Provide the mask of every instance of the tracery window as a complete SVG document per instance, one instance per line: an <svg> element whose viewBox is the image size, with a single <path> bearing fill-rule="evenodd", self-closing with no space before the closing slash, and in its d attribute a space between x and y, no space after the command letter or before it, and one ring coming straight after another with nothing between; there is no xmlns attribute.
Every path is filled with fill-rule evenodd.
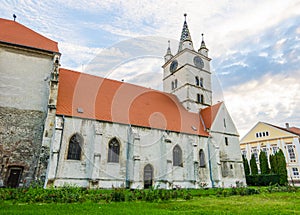
<svg viewBox="0 0 300 215"><path fill-rule="evenodd" d="M181 167L183 166L182 159L182 152L181 148L177 145L173 148L173 166L181 166Z"/></svg>
<svg viewBox="0 0 300 215"><path fill-rule="evenodd" d="M67 159L74 160L80 160L81 158L81 147L83 142L83 138L78 134L74 134L70 139L69 143Z"/></svg>
<svg viewBox="0 0 300 215"><path fill-rule="evenodd" d="M114 138L110 140L108 150L108 162L118 163L119 161L120 145L119 141L115 138Z"/></svg>

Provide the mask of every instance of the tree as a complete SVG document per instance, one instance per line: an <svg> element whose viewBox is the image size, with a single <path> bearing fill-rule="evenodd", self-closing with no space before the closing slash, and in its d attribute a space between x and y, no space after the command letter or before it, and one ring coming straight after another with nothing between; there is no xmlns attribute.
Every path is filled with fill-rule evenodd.
<svg viewBox="0 0 300 215"><path fill-rule="evenodd" d="M250 169L248 161L245 155L242 156L243 160L243 164L245 173L246 176L250 175Z"/></svg>
<svg viewBox="0 0 300 215"><path fill-rule="evenodd" d="M265 152L261 151L259 155L259 159L260 165L261 174L269 174L269 171L268 160Z"/></svg>
<svg viewBox="0 0 300 215"><path fill-rule="evenodd" d="M278 182L282 185L287 184L287 175L286 162L285 157L281 149L274 154L276 155L270 155L269 160L270 158L271 173L279 175L280 179L280 182Z"/></svg>
<svg viewBox="0 0 300 215"><path fill-rule="evenodd" d="M280 177L280 184L283 185L288 183L287 179L287 175L286 162L285 157L281 149L280 149L275 155L278 168L277 171L278 171L277 173Z"/></svg>
<svg viewBox="0 0 300 215"><path fill-rule="evenodd" d="M251 157L250 161L251 175L257 175L258 173L258 168L256 162L256 160L254 154L252 154Z"/></svg>
<svg viewBox="0 0 300 215"><path fill-rule="evenodd" d="M276 160L275 155L271 155L269 156L270 166L271 169L270 170L271 173L276 174L278 172L277 168L278 170L277 165L278 167Z"/></svg>

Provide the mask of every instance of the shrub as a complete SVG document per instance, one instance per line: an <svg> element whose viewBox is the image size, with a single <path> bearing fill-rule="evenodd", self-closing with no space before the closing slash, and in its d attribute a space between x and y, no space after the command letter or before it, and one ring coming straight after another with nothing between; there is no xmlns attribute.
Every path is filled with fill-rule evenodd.
<svg viewBox="0 0 300 215"><path fill-rule="evenodd" d="M253 186L266 186L270 185L279 184L280 180L280 179L279 175L273 174L268 174L266 175L252 175L246 176L246 181L248 185Z"/></svg>

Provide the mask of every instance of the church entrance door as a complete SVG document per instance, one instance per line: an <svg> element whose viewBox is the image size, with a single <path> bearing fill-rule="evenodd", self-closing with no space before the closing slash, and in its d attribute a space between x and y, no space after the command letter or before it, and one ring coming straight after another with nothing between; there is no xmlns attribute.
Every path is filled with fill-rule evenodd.
<svg viewBox="0 0 300 215"><path fill-rule="evenodd" d="M151 187L153 182L153 167L149 164L147 164L144 168L144 189L147 189Z"/></svg>
<svg viewBox="0 0 300 215"><path fill-rule="evenodd" d="M7 182L7 186L10 187L14 188L18 187L22 172L22 168L16 167L11 167L9 172L9 176Z"/></svg>

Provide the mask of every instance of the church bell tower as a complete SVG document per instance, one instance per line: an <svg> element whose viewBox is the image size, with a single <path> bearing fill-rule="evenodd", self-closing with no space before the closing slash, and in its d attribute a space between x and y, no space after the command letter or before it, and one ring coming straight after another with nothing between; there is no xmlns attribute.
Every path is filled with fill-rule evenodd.
<svg viewBox="0 0 300 215"><path fill-rule="evenodd" d="M208 50L205 44L202 33L202 40L200 48L196 52L194 49L193 44L186 20L186 14L184 14L185 19L184 22L177 53L173 55L169 44L166 55L164 56L165 60L165 64L162 66L164 70L163 77L163 88L164 92L171 93L177 96L179 100L188 111L195 112L199 112L199 110L212 105L212 89L211 82L210 59L208 56Z"/></svg>

